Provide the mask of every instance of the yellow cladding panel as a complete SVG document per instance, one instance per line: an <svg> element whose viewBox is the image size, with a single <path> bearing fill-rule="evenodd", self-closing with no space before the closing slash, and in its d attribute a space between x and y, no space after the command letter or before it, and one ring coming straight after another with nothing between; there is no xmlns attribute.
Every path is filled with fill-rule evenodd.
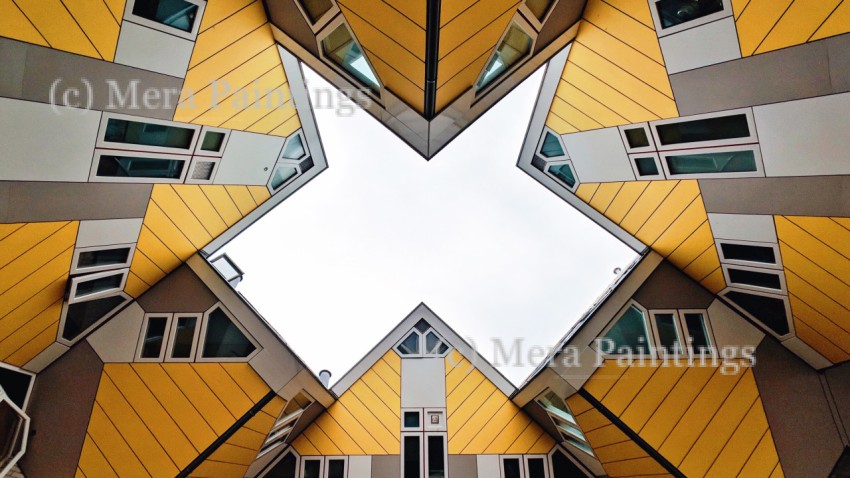
<svg viewBox="0 0 850 478"><path fill-rule="evenodd" d="M257 384L263 380L246 364L205 364L200 369L194 364L148 364L106 364L102 374L88 433L95 448L82 454L79 466L84 470L94 462L104 460L121 476L174 476L194 459L256 403L254 399L261 391ZM261 412L245 426L249 427L261 422L270 428L268 418ZM234 395L248 397L239 409L233 409ZM278 410L280 403L274 401L267 406ZM138 474L140 469L147 470L143 475ZM230 412L225 404L231 404Z"/></svg>
<svg viewBox="0 0 850 478"><path fill-rule="evenodd" d="M850 32L850 7L840 0L753 0L749 1L735 0L733 4L736 15L736 25L743 56L763 53Z"/></svg>
<svg viewBox="0 0 850 478"><path fill-rule="evenodd" d="M793 316L798 337L834 362L850 359L850 298L850 229L843 218L815 217L794 217L774 216Z"/></svg>
<svg viewBox="0 0 850 478"><path fill-rule="evenodd" d="M287 136L300 127L296 109L291 100L291 93L261 0L234 2L227 0L212 0L207 2L206 11L186 76L180 103L174 115L174 120L274 135Z"/></svg>
<svg viewBox="0 0 850 478"><path fill-rule="evenodd" d="M12 38L94 58L113 61L118 40L120 20L116 19L123 16L124 1L112 1L110 6L106 2L90 0L51 0L14 2L10 0L3 0L0 4L4 19L0 21L0 36ZM116 18L115 9L121 10Z"/></svg>
<svg viewBox="0 0 850 478"><path fill-rule="evenodd" d="M351 13L367 22L385 35L388 40L397 43L424 63L425 57L425 29L403 13L388 3L371 0L339 0L339 4L345 7ZM381 48L384 42L373 45L368 44L358 36L362 46L367 49Z"/></svg>
<svg viewBox="0 0 850 478"><path fill-rule="evenodd" d="M57 335L58 324L79 222L50 222L44 223L6 224L0 230L0 313L0 360L18 366L23 365L54 342Z"/></svg>
<svg viewBox="0 0 850 478"><path fill-rule="evenodd" d="M398 454L400 450L399 432L401 428L400 413L400 392L401 384L399 359L395 353L391 351L380 359L333 404L298 437L293 442L293 446L300 455L379 455Z"/></svg>
<svg viewBox="0 0 850 478"><path fill-rule="evenodd" d="M461 12L449 22L440 27L439 58L443 59L452 51L464 43L470 41L483 41L477 36L493 22L504 18L505 13L511 10L515 11L518 5L517 0L492 0L485 2L476 2ZM498 37L489 44L489 49L495 49ZM501 30L504 31L508 26L507 21L503 21Z"/></svg>
<svg viewBox="0 0 850 478"><path fill-rule="evenodd" d="M281 410L284 401L280 397L276 397L230 437L190 474L191 477L204 478L242 478L253 461Z"/></svg>
<svg viewBox="0 0 850 478"><path fill-rule="evenodd" d="M614 0L590 0L586 6L582 22L562 75L562 82L550 111L557 115L546 122L563 135L570 126L580 131L678 116L677 110L656 34L652 25L648 3Z"/></svg>

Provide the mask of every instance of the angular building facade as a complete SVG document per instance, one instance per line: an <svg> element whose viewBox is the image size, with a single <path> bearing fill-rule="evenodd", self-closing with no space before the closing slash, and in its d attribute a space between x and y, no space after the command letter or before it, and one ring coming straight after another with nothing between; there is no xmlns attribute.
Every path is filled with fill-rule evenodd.
<svg viewBox="0 0 850 478"><path fill-rule="evenodd" d="M524 0L0 0L0 411L3 433L0 476L53 477L530 478L662 476L821 477L850 475L850 66L850 3L846 0ZM543 364L517 389L425 305L420 305L332 387L302 363L275 329L234 290L242 273L219 249L327 167L301 64L317 71L423 156L429 159L523 80L545 64L545 72L517 167L635 250L639 257L574 325Z"/></svg>

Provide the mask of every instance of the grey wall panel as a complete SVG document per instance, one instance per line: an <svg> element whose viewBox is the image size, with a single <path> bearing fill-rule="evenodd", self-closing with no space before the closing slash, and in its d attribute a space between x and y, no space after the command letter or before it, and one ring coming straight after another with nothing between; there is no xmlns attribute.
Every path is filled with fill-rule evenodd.
<svg viewBox="0 0 850 478"><path fill-rule="evenodd" d="M280 1L264 2L271 22L283 30L303 48L307 50L317 58L319 55L318 45L315 35L298 7L294 2L298 0L278 0Z"/></svg>
<svg viewBox="0 0 850 478"><path fill-rule="evenodd" d="M850 176L827 176L821 177L769 178L712 179L698 181L707 212L712 213L808 215L817 216L850 216Z"/></svg>
<svg viewBox="0 0 850 478"><path fill-rule="evenodd" d="M400 455L377 455L372 457L372 478L386 478L400 475Z"/></svg>
<svg viewBox="0 0 850 478"><path fill-rule="evenodd" d="M665 260L657 268L637 291L633 296L640 304L649 309L699 309L706 308L712 303L714 296L695 281Z"/></svg>
<svg viewBox="0 0 850 478"><path fill-rule="evenodd" d="M417 408L446 408L445 360L441 357L438 358L402 358L401 363L401 406Z"/></svg>
<svg viewBox="0 0 850 478"><path fill-rule="evenodd" d="M28 444L28 449L20 464L25 476L32 478L74 477L100 379L103 364L95 352L86 341L81 341L56 362L39 374L34 388L29 411L32 435Z"/></svg>
<svg viewBox="0 0 850 478"><path fill-rule="evenodd" d="M158 312L162 313L175 312L204 312L217 303L219 299L214 295L186 264L180 266L140 297L137 302L147 313Z"/></svg>
<svg viewBox="0 0 850 478"><path fill-rule="evenodd" d="M153 185L146 184L72 183L32 182L0 182L0 222L34 222L68 220L85 220L139 218L144 217ZM5 188L7 193L2 193Z"/></svg>
<svg viewBox="0 0 850 478"><path fill-rule="evenodd" d="M635 176L618 128L614 127L568 134L563 136L563 140L580 182L597 182L630 181L635 180Z"/></svg>
<svg viewBox="0 0 850 478"><path fill-rule="evenodd" d="M846 435L850 435L850 363L845 363L826 370L823 374L826 376L835 406L840 417L841 425L844 427Z"/></svg>
<svg viewBox="0 0 850 478"><path fill-rule="evenodd" d="M3 38L0 38L0 63L3 67L0 71L0 96L44 103L51 103L51 95L57 104L66 105L63 93L69 87L87 88L83 80L87 80L91 88L89 96L86 90L86 100L91 99L89 107L94 110L111 111L169 120L173 118L177 100L183 81L178 78L131 67ZM149 102L146 106L142 101L143 92L152 90L170 96L173 101ZM118 91L122 95L133 88L137 94L122 102ZM52 88L57 79L62 79L56 88ZM76 104L78 100L69 96L69 100ZM135 105L130 98L136 98Z"/></svg>
<svg viewBox="0 0 850 478"><path fill-rule="evenodd" d="M580 20L586 1L582 0L580 1L572 0L557 2L549 17L538 35L534 46L535 50L533 54L535 55L541 51L558 37L568 30L575 23Z"/></svg>
<svg viewBox="0 0 850 478"><path fill-rule="evenodd" d="M478 478L477 463L477 455L448 455L448 474L453 478Z"/></svg>
<svg viewBox="0 0 850 478"><path fill-rule="evenodd" d="M194 42L124 20L122 25L115 55L115 63L136 67L180 78L185 77L194 46Z"/></svg>
<svg viewBox="0 0 850 478"><path fill-rule="evenodd" d="M819 374L773 340L762 341L756 352L756 364L753 371L784 473L787 478L805 478L817 476L827 476L844 447L821 384Z"/></svg>
<svg viewBox="0 0 850 478"><path fill-rule="evenodd" d="M850 91L850 34L832 38L680 73L669 76L680 114L687 115L758 105Z"/></svg>
<svg viewBox="0 0 850 478"><path fill-rule="evenodd" d="M215 184L265 185L272 173L272 168L278 159L286 138L239 131L232 131L216 174Z"/></svg>
<svg viewBox="0 0 850 478"><path fill-rule="evenodd" d="M668 72L676 73L733 60L741 57L740 49L734 19L730 16L725 18L666 36L660 39L660 44ZM711 45L710 49L705 47Z"/></svg>

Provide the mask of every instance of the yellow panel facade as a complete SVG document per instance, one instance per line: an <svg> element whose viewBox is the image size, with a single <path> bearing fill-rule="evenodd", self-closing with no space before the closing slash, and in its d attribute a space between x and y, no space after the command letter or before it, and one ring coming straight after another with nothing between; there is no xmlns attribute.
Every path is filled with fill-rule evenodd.
<svg viewBox="0 0 850 478"><path fill-rule="evenodd" d="M798 45L825 38L850 32L850 6L840 0L733 0L738 35L742 53L744 57Z"/></svg>
<svg viewBox="0 0 850 478"><path fill-rule="evenodd" d="M177 363L169 364L146 363L142 364L105 364L102 374L79 465L81 472L93 471L107 463L114 476L134 476L172 477L181 471L259 400L257 384L263 381L247 364L230 364L208 363L203 364ZM280 410L282 399L271 402L245 426L265 436L271 423L263 416ZM232 452L229 446L211 458ZM234 435L231 440L239 439Z"/></svg>
<svg viewBox="0 0 850 478"><path fill-rule="evenodd" d="M844 218L788 216L774 216L795 328L798 337L834 363L850 360L850 245L850 232Z"/></svg>
<svg viewBox="0 0 850 478"><path fill-rule="evenodd" d="M4 224L0 230L0 308L0 361L22 367L56 340L62 305L70 268L79 223L75 221L67 222L55 222L15 224Z"/></svg>
<svg viewBox="0 0 850 478"><path fill-rule="evenodd" d="M689 367L664 366L649 363L624 366L610 359L591 378L584 388L686 476L700 477L704 476L735 475L743 469L760 470L767 477L779 464L773 440L765 441L770 432L753 373L739 361L696 363ZM584 430L589 441L612 440L598 421L591 422L579 415L580 424L588 423L589 430Z"/></svg>
<svg viewBox="0 0 850 478"><path fill-rule="evenodd" d="M173 120L287 137L301 127L269 23L261 0L250 2L232 2L228 0L212 0L207 2L206 11L195 45L186 76L180 101Z"/></svg>
<svg viewBox="0 0 850 478"><path fill-rule="evenodd" d="M561 134L645 121L677 117L678 113L657 37L650 18L649 5L644 2L626 2L611 0L590 0L587 4L577 36L574 42L546 123L548 127Z"/></svg>

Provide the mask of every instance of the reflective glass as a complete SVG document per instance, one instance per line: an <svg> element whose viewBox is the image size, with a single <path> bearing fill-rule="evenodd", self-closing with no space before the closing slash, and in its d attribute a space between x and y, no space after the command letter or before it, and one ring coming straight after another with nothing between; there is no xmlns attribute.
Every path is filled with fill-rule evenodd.
<svg viewBox="0 0 850 478"><path fill-rule="evenodd" d="M612 340L614 344L614 351L611 353L621 353L620 349L623 348L634 353L648 353L648 347L647 330L644 316L642 312L634 306L630 306L607 333L605 338Z"/></svg>
<svg viewBox="0 0 850 478"><path fill-rule="evenodd" d="M512 67L518 63L530 53L532 44L532 38L516 24L512 24L509 28L504 38L486 64L484 71L480 78L476 84L476 89L481 90Z"/></svg>

